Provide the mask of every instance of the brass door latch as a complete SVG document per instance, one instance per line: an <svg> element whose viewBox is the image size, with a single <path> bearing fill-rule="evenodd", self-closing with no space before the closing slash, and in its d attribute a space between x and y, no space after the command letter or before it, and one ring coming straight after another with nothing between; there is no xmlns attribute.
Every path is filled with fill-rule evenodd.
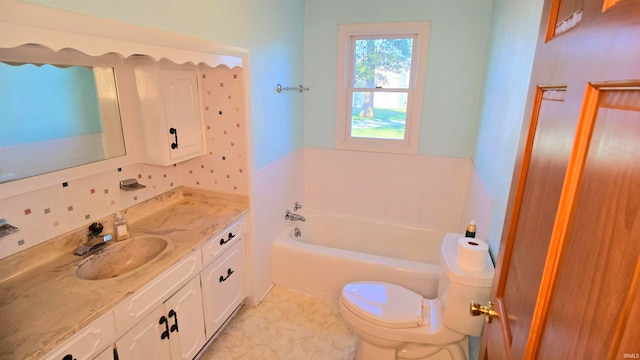
<svg viewBox="0 0 640 360"><path fill-rule="evenodd" d="M470 316L478 316L484 314L486 322L490 324L492 316L499 317L499 313L494 310L493 303L489 301L487 306L483 306L471 300L470 305Z"/></svg>

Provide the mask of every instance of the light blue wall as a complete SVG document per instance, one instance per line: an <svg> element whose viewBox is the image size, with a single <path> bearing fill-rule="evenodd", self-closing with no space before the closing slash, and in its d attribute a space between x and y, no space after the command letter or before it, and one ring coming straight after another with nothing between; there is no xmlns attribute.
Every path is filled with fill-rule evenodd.
<svg viewBox="0 0 640 360"><path fill-rule="evenodd" d="M95 80L92 69L81 67L73 67L61 68L49 65L38 66L34 65L13 66L0 62L0 107L2 111L0 126L0 146L23 144L102 132L102 127Z"/></svg>
<svg viewBox="0 0 640 360"><path fill-rule="evenodd" d="M275 93L276 84L295 85L303 82L304 0L187 0L183 1L169 0L113 0L97 1L75 0L28 0L32 3L187 35L195 36L249 49L250 53L254 168L259 169L303 146L303 102L301 98Z"/></svg>
<svg viewBox="0 0 640 360"><path fill-rule="evenodd" d="M493 205L488 240L493 254L497 254L503 227L517 149L523 122L529 115L524 113L542 8L543 0L495 0L494 4L489 51L480 126L478 133L474 162L476 170L493 199Z"/></svg>
<svg viewBox="0 0 640 360"><path fill-rule="evenodd" d="M305 147L334 148L338 25L350 23L431 21L427 64L425 96L422 120L419 153L427 155L471 158L474 154L480 107L481 94L491 17L492 0L348 0L306 0L305 15L304 81L311 90L305 97L304 119Z"/></svg>

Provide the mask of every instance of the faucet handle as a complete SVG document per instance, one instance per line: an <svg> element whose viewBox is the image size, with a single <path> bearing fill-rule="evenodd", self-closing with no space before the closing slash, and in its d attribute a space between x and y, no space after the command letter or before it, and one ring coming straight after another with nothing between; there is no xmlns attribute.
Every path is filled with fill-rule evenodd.
<svg viewBox="0 0 640 360"><path fill-rule="evenodd" d="M98 222L93 222L88 228L89 232L91 236L95 237L99 236L102 232L104 228L102 224Z"/></svg>
<svg viewBox="0 0 640 360"><path fill-rule="evenodd" d="M296 201L293 206L293 210L296 211L302 208L302 204L301 204Z"/></svg>

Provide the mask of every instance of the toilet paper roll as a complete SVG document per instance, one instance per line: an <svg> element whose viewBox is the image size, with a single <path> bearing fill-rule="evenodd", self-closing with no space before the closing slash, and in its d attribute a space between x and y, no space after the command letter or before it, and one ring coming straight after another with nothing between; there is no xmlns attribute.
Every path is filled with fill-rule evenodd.
<svg viewBox="0 0 640 360"><path fill-rule="evenodd" d="M458 265L463 269L469 271L481 271L485 270L486 264L486 256L488 249L487 243L481 240L472 238L458 238Z"/></svg>

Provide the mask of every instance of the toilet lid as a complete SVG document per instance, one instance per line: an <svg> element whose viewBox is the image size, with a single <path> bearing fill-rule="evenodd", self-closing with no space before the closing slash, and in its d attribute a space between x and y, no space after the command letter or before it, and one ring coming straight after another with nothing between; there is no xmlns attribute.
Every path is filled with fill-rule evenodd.
<svg viewBox="0 0 640 360"><path fill-rule="evenodd" d="M422 296L401 286L389 283L377 282L356 282L345 285L342 292L342 299L346 306L357 315L377 325L389 328L407 328L420 326L423 324L422 311Z"/></svg>

